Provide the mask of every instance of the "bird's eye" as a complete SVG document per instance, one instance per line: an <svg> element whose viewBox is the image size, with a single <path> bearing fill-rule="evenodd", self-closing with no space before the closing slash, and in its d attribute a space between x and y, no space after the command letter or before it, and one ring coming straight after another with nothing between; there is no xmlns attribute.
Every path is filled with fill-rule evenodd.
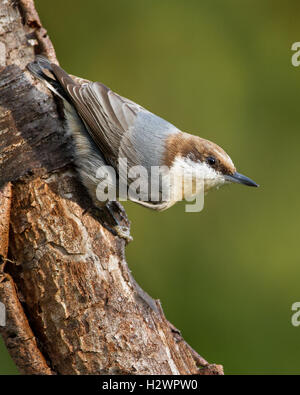
<svg viewBox="0 0 300 395"><path fill-rule="evenodd" d="M207 164L209 164L211 166L215 165L216 164L216 160L213 156L209 156L209 158L208 156L206 160Z"/></svg>

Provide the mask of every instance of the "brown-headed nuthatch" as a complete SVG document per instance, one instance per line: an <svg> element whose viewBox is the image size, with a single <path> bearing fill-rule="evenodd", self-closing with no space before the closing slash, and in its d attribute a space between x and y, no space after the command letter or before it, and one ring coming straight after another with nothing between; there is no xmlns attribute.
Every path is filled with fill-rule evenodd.
<svg viewBox="0 0 300 395"><path fill-rule="evenodd" d="M63 100L66 119L66 130L72 133L75 150L75 163L83 183L96 206L101 208L109 199L99 199L97 188L99 181L99 169L109 167L115 170L116 177L110 174L110 186L114 185L117 197L120 197L120 181L121 177L120 160L130 168L139 166L149 171L154 168L163 168L162 175L155 184L158 190L154 198L152 194L138 199L134 193L128 193L128 198L147 207L157 210L165 210L181 199L183 195L178 196L178 189L182 190L182 173L187 174L191 182L191 186L183 196L189 200L199 192L195 186L196 181L201 179L204 192L227 183L233 182L256 187L256 183L247 177L237 172L231 159L225 151L214 143L202 138L181 131L171 124L137 104L115 93L100 82L93 82L69 75L61 68L55 64L49 62L45 57L37 56L35 61L27 66L29 70ZM116 223L115 229L120 237L129 238L119 225L115 218ZM172 180L165 177L166 173L167 168ZM162 190L168 191L165 195ZM177 192L173 193L176 188Z"/></svg>

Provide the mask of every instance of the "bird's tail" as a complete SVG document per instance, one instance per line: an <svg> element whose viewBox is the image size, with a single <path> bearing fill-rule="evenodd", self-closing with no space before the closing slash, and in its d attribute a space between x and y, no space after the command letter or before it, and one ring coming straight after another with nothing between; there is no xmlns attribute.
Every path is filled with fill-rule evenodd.
<svg viewBox="0 0 300 395"><path fill-rule="evenodd" d="M37 78L45 84L48 88L62 99L70 102L70 100L60 83L57 79L53 71L51 62L45 57L40 55L37 55L34 62L28 64L27 69Z"/></svg>

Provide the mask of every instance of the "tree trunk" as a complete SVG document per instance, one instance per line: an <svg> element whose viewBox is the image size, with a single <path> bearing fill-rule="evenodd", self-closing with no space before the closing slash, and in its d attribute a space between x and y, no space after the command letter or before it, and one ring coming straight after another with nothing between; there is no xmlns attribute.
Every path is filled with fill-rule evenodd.
<svg viewBox="0 0 300 395"><path fill-rule="evenodd" d="M49 91L26 71L26 65L34 60L35 54L42 53L56 63L55 53L45 30L41 25L32 0L0 0L0 178L1 182L0 201L0 300L6 307L6 326L0 328L7 347L20 372L27 374L222 374L222 366L209 364L193 350L182 338L179 331L166 320L159 302L154 300L139 287L132 277L124 258L124 241L116 237L105 227L106 217L99 221L89 213L91 202L73 170L69 140L64 134L59 108ZM115 203L115 213L125 223L129 222L121 206Z"/></svg>

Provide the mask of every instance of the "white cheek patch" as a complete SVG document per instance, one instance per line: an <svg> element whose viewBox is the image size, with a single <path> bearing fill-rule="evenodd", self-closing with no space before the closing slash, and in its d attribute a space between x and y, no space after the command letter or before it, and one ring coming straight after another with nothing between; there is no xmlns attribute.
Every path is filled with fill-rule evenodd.
<svg viewBox="0 0 300 395"><path fill-rule="evenodd" d="M204 182L205 192L212 188L221 186L225 183L225 179L223 175L216 171L205 162L196 162L188 158L176 157L173 163L172 170L175 174L177 172L183 172L184 175L189 178L189 177L200 182Z"/></svg>

